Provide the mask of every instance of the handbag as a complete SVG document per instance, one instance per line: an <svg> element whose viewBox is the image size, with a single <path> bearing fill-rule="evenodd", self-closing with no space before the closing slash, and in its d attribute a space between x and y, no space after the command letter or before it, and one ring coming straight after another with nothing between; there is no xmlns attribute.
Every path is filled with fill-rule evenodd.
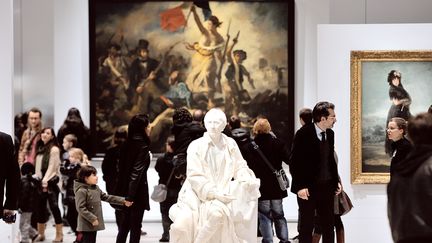
<svg viewBox="0 0 432 243"><path fill-rule="evenodd" d="M174 172L174 168L173 168L167 181L166 184L159 184L155 186L151 195L151 199L156 202L160 202L158 203L165 201L167 196L167 186L169 183L172 177Z"/></svg>
<svg viewBox="0 0 432 243"><path fill-rule="evenodd" d="M279 170L276 170L271 164L255 142L256 141L251 141L251 143L253 146L253 147L258 153L267 165L275 175L279 184L281 190L283 191L287 190L288 187L289 189L289 180L283 168Z"/></svg>
<svg viewBox="0 0 432 243"><path fill-rule="evenodd" d="M335 215L339 215L341 216L346 214L351 211L351 210L353 207L352 203L350 199L343 189L340 194L334 196L334 213Z"/></svg>
<svg viewBox="0 0 432 243"><path fill-rule="evenodd" d="M155 186L154 187L153 191L151 195L151 199L156 202L162 202L166 200L167 194L167 186L163 184L159 184Z"/></svg>
<svg viewBox="0 0 432 243"><path fill-rule="evenodd" d="M59 176L56 175L54 176L48 180L48 184L49 186L53 186L59 183L60 179Z"/></svg>

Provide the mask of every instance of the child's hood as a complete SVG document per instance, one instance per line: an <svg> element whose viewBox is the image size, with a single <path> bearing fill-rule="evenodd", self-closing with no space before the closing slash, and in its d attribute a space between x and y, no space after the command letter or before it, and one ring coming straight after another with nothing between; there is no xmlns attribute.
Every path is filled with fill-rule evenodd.
<svg viewBox="0 0 432 243"><path fill-rule="evenodd" d="M76 180L74 180L74 188L73 188L75 193L81 188L88 189L92 189L96 188L95 184L94 186L89 185L85 183L80 182Z"/></svg>

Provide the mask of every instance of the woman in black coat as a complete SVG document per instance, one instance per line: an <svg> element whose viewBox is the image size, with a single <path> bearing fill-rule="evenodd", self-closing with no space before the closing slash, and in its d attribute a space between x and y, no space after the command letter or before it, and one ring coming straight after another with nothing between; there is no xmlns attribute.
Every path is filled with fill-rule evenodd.
<svg viewBox="0 0 432 243"><path fill-rule="evenodd" d="M187 167L186 156L187 148L192 141L203 136L205 129L201 124L193 121L191 113L185 108L180 108L175 110L173 117L173 126L171 130L172 134L174 135L175 139L172 145L173 153L174 156L177 156L177 161L175 165L175 170L174 175L178 178L183 177L183 181L186 177L186 165Z"/></svg>
<svg viewBox="0 0 432 243"><path fill-rule="evenodd" d="M397 117L393 117L388 124L387 130L388 138L393 141L391 145L392 149L392 157L390 167L390 175L393 175L394 171L394 168L404 160L412 149L412 145L405 137L406 132L407 128L407 122L403 118Z"/></svg>
<svg viewBox="0 0 432 243"><path fill-rule="evenodd" d="M88 155L92 155L91 147L90 134L90 129L86 126L85 126L81 117L80 112L77 108L70 108L68 112L67 116L63 124L59 129L57 134L58 144L62 144L65 136L69 134L74 134L77 138L77 142L76 147L81 148L84 152L84 153ZM62 151L62 153L64 152L66 151Z"/></svg>
<svg viewBox="0 0 432 243"><path fill-rule="evenodd" d="M272 221L274 222L276 234L281 243L288 242L288 233L287 222L284 216L283 205L282 206L283 198L287 197L287 190L281 190L277 179L274 173L264 161L258 153L257 151L253 151L254 158L252 163L248 163L249 167L253 170L257 178L261 180L260 190L261 196L258 202L258 208L259 228L263 238L263 242L272 242L273 237L272 226ZM260 118L254 125L253 132L255 136L254 141L270 163L271 163L275 170L282 170L282 162L288 162L289 158L289 151L284 142L270 134L271 128L267 119Z"/></svg>
<svg viewBox="0 0 432 243"><path fill-rule="evenodd" d="M413 144L413 149L405 159L399 163L394 165L394 170L387 188L388 202L388 216L393 239L394 243L428 243L432 242L432 207L429 205L432 200L432 182L431 178L432 164L432 115L427 113L420 113L408 122L407 132Z"/></svg>
<svg viewBox="0 0 432 243"><path fill-rule="evenodd" d="M129 121L128 132L128 138L120 152L119 175L116 191L116 195L124 196L127 201L134 202L131 207L122 209L120 215L120 225L116 243L125 243L128 234L130 231L130 243L139 243L141 235L141 224L145 210L150 210L147 177L147 173L150 163L149 144L150 146L149 132L150 134L148 115L140 114L135 116Z"/></svg>

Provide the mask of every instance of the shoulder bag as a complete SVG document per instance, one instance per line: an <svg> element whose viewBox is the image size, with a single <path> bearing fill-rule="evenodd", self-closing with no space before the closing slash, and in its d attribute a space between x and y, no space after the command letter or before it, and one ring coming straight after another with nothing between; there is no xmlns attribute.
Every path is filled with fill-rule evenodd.
<svg viewBox="0 0 432 243"><path fill-rule="evenodd" d="M169 183L174 173L174 168L175 170L174 166L166 183L167 184L159 184L155 186L154 185L154 189L151 195L151 199L156 202L162 202L166 200L167 194L167 186Z"/></svg>
<svg viewBox="0 0 432 243"><path fill-rule="evenodd" d="M258 153L270 169L275 175L279 184L281 190L283 191L287 190L288 187L289 189L289 180L283 168L279 170L276 170L271 164L255 142L256 141L251 141L251 143L253 146L253 147Z"/></svg>

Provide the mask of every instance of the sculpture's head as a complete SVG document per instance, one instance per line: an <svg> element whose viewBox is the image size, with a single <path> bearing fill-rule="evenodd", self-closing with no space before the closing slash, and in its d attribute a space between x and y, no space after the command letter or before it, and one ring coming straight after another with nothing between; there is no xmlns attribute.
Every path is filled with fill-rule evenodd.
<svg viewBox="0 0 432 243"><path fill-rule="evenodd" d="M221 109L217 108L213 108L207 112L204 118L204 123L208 133L211 135L214 134L221 134L225 127L226 127L227 121L225 114Z"/></svg>

